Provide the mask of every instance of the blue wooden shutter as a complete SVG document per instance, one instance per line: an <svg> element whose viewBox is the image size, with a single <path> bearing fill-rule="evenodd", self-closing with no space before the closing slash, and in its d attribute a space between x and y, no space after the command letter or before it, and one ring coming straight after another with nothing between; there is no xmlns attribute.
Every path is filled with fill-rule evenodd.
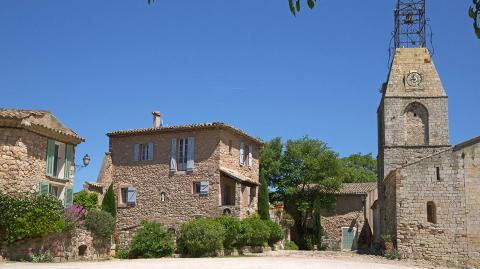
<svg viewBox="0 0 480 269"><path fill-rule="evenodd" d="M195 149L195 138L193 137L188 137L188 141L187 158L187 171L193 171L194 167Z"/></svg>
<svg viewBox="0 0 480 269"><path fill-rule="evenodd" d="M148 160L153 160L153 150L154 146L153 143L148 143Z"/></svg>
<svg viewBox="0 0 480 269"><path fill-rule="evenodd" d="M175 171L177 170L176 153L177 146L176 145L176 138L172 138L171 142L171 146L170 163L170 171Z"/></svg>
<svg viewBox="0 0 480 269"><path fill-rule="evenodd" d="M54 157L55 151L55 141L51 139L48 139L47 146L47 150L46 169L46 175L49 176L53 177L54 169L54 161L55 155Z"/></svg>
<svg viewBox="0 0 480 269"><path fill-rule="evenodd" d="M132 187L128 187L127 203L130 204L136 204L136 199L137 195L136 188Z"/></svg>
<svg viewBox="0 0 480 269"><path fill-rule="evenodd" d="M249 168L252 168L253 164L253 146L251 145L249 145L248 161L248 163Z"/></svg>
<svg viewBox="0 0 480 269"><path fill-rule="evenodd" d="M240 165L243 166L244 164L244 144L242 141L240 144Z"/></svg>
<svg viewBox="0 0 480 269"><path fill-rule="evenodd" d="M134 144L134 161L139 161L139 144Z"/></svg>
<svg viewBox="0 0 480 269"><path fill-rule="evenodd" d="M200 184L200 194L203 194L204 195L208 194L209 188L209 182L207 181L201 181Z"/></svg>
<svg viewBox="0 0 480 269"><path fill-rule="evenodd" d="M45 193L45 195L49 194L50 190L50 186L49 182L45 181L41 181L40 183L39 192L40 195L44 195Z"/></svg>
<svg viewBox="0 0 480 269"><path fill-rule="evenodd" d="M64 199L64 203L65 207L67 207L73 204L73 187L71 186L66 186L65 189Z"/></svg>
<svg viewBox="0 0 480 269"><path fill-rule="evenodd" d="M65 164L64 177L65 179L69 179L70 177L70 171L72 160L72 145L68 144L66 144L65 160Z"/></svg>

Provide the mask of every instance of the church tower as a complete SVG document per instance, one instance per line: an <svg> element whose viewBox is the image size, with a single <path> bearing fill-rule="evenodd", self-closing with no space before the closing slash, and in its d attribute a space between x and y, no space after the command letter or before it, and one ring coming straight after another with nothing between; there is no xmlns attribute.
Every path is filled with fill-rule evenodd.
<svg viewBox="0 0 480 269"><path fill-rule="evenodd" d="M383 180L391 171L400 166L445 149L449 148L448 99L430 54L425 45L425 0L398 0L397 7L395 11L395 52L386 83L383 84L381 101L377 112L378 118L378 184L380 209L384 200L383 187Z"/></svg>

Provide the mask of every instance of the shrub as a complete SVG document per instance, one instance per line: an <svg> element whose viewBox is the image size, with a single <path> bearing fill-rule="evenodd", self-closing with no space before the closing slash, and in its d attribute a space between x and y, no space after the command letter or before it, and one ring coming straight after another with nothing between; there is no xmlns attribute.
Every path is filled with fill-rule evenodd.
<svg viewBox="0 0 480 269"><path fill-rule="evenodd" d="M115 219L107 212L98 210L94 210L89 212L86 216L85 223L87 229L91 231L93 235L103 238L109 238L113 233L115 226Z"/></svg>
<svg viewBox="0 0 480 269"><path fill-rule="evenodd" d="M114 217L112 218L116 218L116 199L115 194L113 190L113 185L110 185L107 191L104 196L104 197L102 201L102 210L107 212L111 214Z"/></svg>
<svg viewBox="0 0 480 269"><path fill-rule="evenodd" d="M0 234L3 240L7 241L7 243L11 243L17 240L25 238L32 238L48 234L62 231L65 226L65 220L63 216L63 207L60 201L55 197L48 195L39 195L29 194L22 198L18 198L0 193Z"/></svg>
<svg viewBox="0 0 480 269"><path fill-rule="evenodd" d="M274 222L274 221L269 220L264 222L269 226L269 234L268 243L271 247L272 246L284 238L284 233L280 225Z"/></svg>
<svg viewBox="0 0 480 269"><path fill-rule="evenodd" d="M65 226L64 231L68 232L72 231L76 228L84 224L85 214L85 210L82 206L74 204L64 209Z"/></svg>
<svg viewBox="0 0 480 269"><path fill-rule="evenodd" d="M291 241L287 241L286 240L284 249L287 250L299 250L299 247L294 243L296 242Z"/></svg>
<svg viewBox="0 0 480 269"><path fill-rule="evenodd" d="M44 251L46 252L41 252L37 254L35 254L31 256L31 261L34 263L49 263L53 262L53 257L50 251Z"/></svg>
<svg viewBox="0 0 480 269"><path fill-rule="evenodd" d="M380 237L382 238L384 242L393 242L393 238L392 236L388 234L385 234Z"/></svg>
<svg viewBox="0 0 480 269"><path fill-rule="evenodd" d="M202 218L196 219L187 222L182 225L177 241L178 248L181 253L197 257L209 255L214 255L216 251L222 249L222 245L225 237L225 230L222 224L214 220Z"/></svg>
<svg viewBox="0 0 480 269"><path fill-rule="evenodd" d="M243 220L240 223L240 227L238 236L237 237L237 241L235 245L235 247L239 249L248 245L249 243L250 238L252 237L253 231L252 227L250 225L247 221Z"/></svg>
<svg viewBox="0 0 480 269"><path fill-rule="evenodd" d="M400 260L401 258L401 256L398 250L399 249L391 249L386 251L385 250L385 255L384 255L387 259L394 260Z"/></svg>
<svg viewBox="0 0 480 269"><path fill-rule="evenodd" d="M117 249L115 253L115 258L120 259L128 259L129 257L129 250L127 249Z"/></svg>
<svg viewBox="0 0 480 269"><path fill-rule="evenodd" d="M233 217L227 216L222 216L215 219L221 224L222 224L225 230L225 237L223 243L224 250L225 249L234 249L239 243L239 241L241 233L241 223L239 219Z"/></svg>
<svg viewBox="0 0 480 269"><path fill-rule="evenodd" d="M134 236L131 243L130 248L130 257L135 258L158 258L172 255L174 250L174 244L173 240L171 236L159 223L148 221L142 222L143 227L138 230Z"/></svg>
<svg viewBox="0 0 480 269"><path fill-rule="evenodd" d="M251 228L251 233L249 238L248 239L248 245L251 246L264 246L268 241L270 233L270 230L268 225L265 221L261 220L258 214L255 214L250 217L243 220L242 221L246 222Z"/></svg>
<svg viewBox="0 0 480 269"><path fill-rule="evenodd" d="M97 209L98 205L98 194L93 192L88 192L84 190L74 194L73 201L74 204L82 206L82 207L88 211L95 209Z"/></svg>

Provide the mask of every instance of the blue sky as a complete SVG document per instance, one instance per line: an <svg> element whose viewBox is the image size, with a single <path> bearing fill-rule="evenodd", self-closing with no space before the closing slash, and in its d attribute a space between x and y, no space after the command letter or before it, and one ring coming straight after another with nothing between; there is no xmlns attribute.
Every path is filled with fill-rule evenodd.
<svg viewBox="0 0 480 269"><path fill-rule="evenodd" d="M303 10L295 19L289 12L287 0L241 1L210 0L206 1L190 0L185 1L157 0L155 5L149 6L143 0L125 1L3 0L0 4L0 107L43 109L51 110L59 119L87 140L76 149L77 163L86 152L92 157L91 166L77 172L75 189L79 191L84 180L95 181L104 153L108 148L107 131L121 129L151 127L151 111L160 110L167 125L220 121L227 122L265 140L280 135L283 139L296 138L306 135L323 140L343 156L360 152L377 154L376 111L380 98L379 89L387 74L388 49L393 23L394 0L386 1L371 0L349 1L319 0L317 8L312 11ZM479 135L480 98L478 76L480 40L475 38L467 11L470 1L428 0L427 14L434 32L435 62L449 96L451 139L453 144Z"/></svg>

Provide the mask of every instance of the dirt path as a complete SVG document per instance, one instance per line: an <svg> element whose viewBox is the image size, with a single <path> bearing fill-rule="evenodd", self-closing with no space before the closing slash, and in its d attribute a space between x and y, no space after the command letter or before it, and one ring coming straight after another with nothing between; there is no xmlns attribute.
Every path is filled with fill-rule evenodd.
<svg viewBox="0 0 480 269"><path fill-rule="evenodd" d="M362 257L323 257L309 256L297 257L293 256L274 256L252 257L212 258L202 258L198 259L184 258L172 258L141 260L117 260L98 262L85 262L46 264L16 263L0 263L0 268L9 269L68 269L152 269L158 268L167 269L219 269L223 268L234 269L334 269L393 269L424 268L416 266L392 262L384 260L366 260Z"/></svg>

